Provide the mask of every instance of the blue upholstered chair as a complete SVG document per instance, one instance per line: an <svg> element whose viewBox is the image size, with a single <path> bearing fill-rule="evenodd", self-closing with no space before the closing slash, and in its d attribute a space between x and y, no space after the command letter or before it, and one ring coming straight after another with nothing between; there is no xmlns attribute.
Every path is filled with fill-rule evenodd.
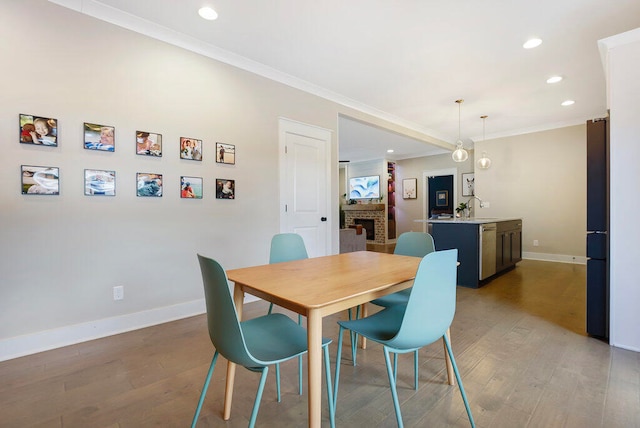
<svg viewBox="0 0 640 428"><path fill-rule="evenodd" d="M226 273L219 263L212 259L198 255L204 285L209 335L215 351L192 422L191 427L195 428L218 356L221 355L229 361L255 372L260 372L261 376L248 427L254 427L268 370L268 366L289 360L307 352L307 334L305 329L283 314L270 314L240 322L230 291ZM335 423L330 373L328 346L331 340L323 339L323 347L328 400L331 425L333 428Z"/></svg>
<svg viewBox="0 0 640 428"><path fill-rule="evenodd" d="M476 427L451 347L450 342L446 334L454 317L456 302L457 249L429 253L425 256L420 264L406 305L393 305L369 317L350 321L338 321L340 326L334 388L334 399L337 403L343 333L345 329L354 331L368 339L383 345L383 350L398 427L404 427L396 388L396 369L392 367L389 354L413 352L441 338L443 339L455 374L471 426Z"/></svg>

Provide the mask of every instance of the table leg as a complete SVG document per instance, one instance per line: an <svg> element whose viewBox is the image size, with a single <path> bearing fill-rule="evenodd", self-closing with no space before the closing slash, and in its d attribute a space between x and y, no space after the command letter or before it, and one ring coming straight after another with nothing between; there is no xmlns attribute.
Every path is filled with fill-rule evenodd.
<svg viewBox="0 0 640 428"><path fill-rule="evenodd" d="M455 381L455 377L452 365L446 347L444 340L445 339L442 339L444 350L445 359L447 372L448 382L448 384L453 386L456 384ZM448 328L446 334L449 339L449 340L451 344L451 339L450 330Z"/></svg>
<svg viewBox="0 0 640 428"><path fill-rule="evenodd" d="M366 318L368 315L368 313L367 304L365 303L361 305L361 316L362 318ZM361 335L361 347L362 349L366 349L366 339L365 337Z"/></svg>
<svg viewBox="0 0 640 428"><path fill-rule="evenodd" d="M322 382L321 378L322 370L322 317L317 310L310 310L307 316L308 350L308 387L309 393L308 399L309 427L321 428L321 404Z"/></svg>
<svg viewBox="0 0 640 428"><path fill-rule="evenodd" d="M234 379L235 381L236 364L228 361L227 364L227 372L225 392L224 405L223 420L230 420L231 407L233 394ZM234 290L234 302L239 321L242 321L242 314L244 297L244 293L239 285L235 285Z"/></svg>

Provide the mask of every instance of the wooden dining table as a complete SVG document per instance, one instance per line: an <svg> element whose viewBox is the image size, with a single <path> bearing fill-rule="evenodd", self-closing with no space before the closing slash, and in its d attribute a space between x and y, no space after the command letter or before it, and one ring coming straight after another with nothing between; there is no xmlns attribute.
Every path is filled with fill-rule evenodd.
<svg viewBox="0 0 640 428"><path fill-rule="evenodd" d="M310 427L321 427L322 349L322 323L323 317L363 304L379 297L405 289L412 285L421 258L365 251L354 252L230 270L227 273L228 279L234 282L234 300L239 317L241 320L244 295L248 293L307 317L308 357L308 421ZM223 419L228 420L230 415L235 369L235 364L228 363Z"/></svg>

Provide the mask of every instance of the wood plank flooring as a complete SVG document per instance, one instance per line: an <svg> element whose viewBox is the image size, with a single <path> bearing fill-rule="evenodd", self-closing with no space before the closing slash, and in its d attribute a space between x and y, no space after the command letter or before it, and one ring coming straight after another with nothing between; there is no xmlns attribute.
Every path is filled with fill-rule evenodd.
<svg viewBox="0 0 640 428"><path fill-rule="evenodd" d="M480 289L458 288L458 307L451 331L453 347L478 427L640 427L640 354L619 349L585 335L585 266L526 260ZM0 363L0 427L188 427L213 353L203 315ZM458 388L447 386L442 344L438 342L420 351L420 388L414 391L412 355L402 355L399 360L398 391L406 427L469 427ZM392 427L396 425L381 348L371 343L366 350L359 350L357 367L352 366L346 334L337 415L337 426ZM200 427L247 427L259 375L238 369L231 421L221 419L226 362L222 360L216 368L199 422ZM282 403L276 403L274 374L269 374L256 426L306 427L307 398L297 394L297 364L294 360L282 366ZM341 314L324 320L325 336L337 338L337 319L347 317ZM246 306L245 315L254 316L266 313L267 304L257 301ZM335 362L336 343L329 349ZM325 407L323 425L328 425L328 415Z"/></svg>

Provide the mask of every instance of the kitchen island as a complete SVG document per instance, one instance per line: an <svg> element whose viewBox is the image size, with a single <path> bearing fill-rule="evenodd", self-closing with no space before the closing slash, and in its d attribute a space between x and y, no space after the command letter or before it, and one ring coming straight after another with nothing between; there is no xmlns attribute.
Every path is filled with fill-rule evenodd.
<svg viewBox="0 0 640 428"><path fill-rule="evenodd" d="M498 274L515 266L522 258L522 218L472 218L466 219L459 218L441 219L416 220L416 222L428 223L430 232L434 239L436 250L458 249L458 258L459 262L457 284L468 287L477 288L485 284Z"/></svg>

